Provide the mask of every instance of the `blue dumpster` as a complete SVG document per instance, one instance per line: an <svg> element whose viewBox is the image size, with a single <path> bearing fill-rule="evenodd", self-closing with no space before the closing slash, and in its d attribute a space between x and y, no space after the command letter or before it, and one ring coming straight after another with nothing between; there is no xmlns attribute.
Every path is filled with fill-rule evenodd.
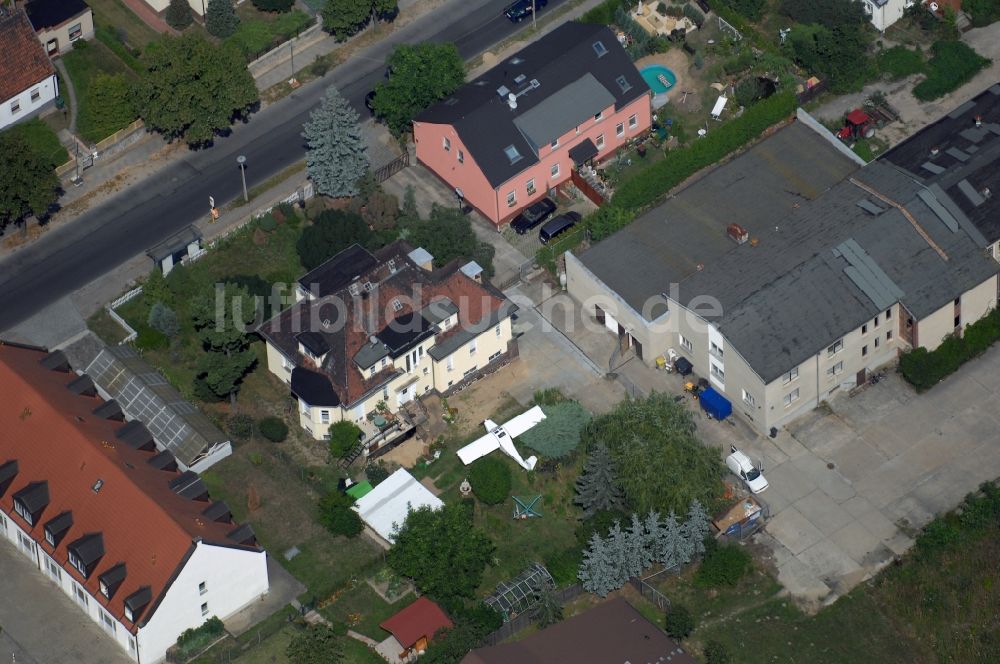
<svg viewBox="0 0 1000 664"><path fill-rule="evenodd" d="M698 395L702 408L712 417L718 420L723 420L732 414L732 405L727 399L712 388L708 387Z"/></svg>

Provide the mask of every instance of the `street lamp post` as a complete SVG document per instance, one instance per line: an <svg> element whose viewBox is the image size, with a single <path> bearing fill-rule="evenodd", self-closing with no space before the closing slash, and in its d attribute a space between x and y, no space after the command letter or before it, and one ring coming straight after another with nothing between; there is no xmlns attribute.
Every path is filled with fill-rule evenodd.
<svg viewBox="0 0 1000 664"><path fill-rule="evenodd" d="M243 191L243 195L245 203L248 202L248 194L246 184L245 173L246 157L243 155L239 155L237 158L237 162L240 168L241 172L241 176Z"/></svg>

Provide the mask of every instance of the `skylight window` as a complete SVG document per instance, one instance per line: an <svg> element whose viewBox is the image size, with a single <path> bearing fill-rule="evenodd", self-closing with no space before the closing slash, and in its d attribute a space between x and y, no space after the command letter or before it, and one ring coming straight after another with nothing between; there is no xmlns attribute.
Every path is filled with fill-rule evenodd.
<svg viewBox="0 0 1000 664"><path fill-rule="evenodd" d="M515 77L514 82L519 85L525 81L526 79L526 75L524 74L520 74Z"/></svg>
<svg viewBox="0 0 1000 664"><path fill-rule="evenodd" d="M393 310L399 312L402 308L402 304L398 298L392 301Z"/></svg>
<svg viewBox="0 0 1000 664"><path fill-rule="evenodd" d="M510 145L503 149L505 153L511 164L515 163L522 159L522 156L514 145Z"/></svg>
<svg viewBox="0 0 1000 664"><path fill-rule="evenodd" d="M632 88L632 86L627 80L624 76L620 76L615 80L623 93L626 92Z"/></svg>
<svg viewBox="0 0 1000 664"><path fill-rule="evenodd" d="M592 45L597 57L601 57L608 53L608 51L602 41L596 41Z"/></svg>
<svg viewBox="0 0 1000 664"><path fill-rule="evenodd" d="M358 296L360 292L359 287L357 283L352 283L349 287L349 292L351 296Z"/></svg>

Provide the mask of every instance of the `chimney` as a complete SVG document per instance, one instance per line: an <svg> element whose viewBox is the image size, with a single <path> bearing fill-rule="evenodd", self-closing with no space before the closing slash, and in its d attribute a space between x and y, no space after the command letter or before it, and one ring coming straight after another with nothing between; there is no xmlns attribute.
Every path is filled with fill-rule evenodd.
<svg viewBox="0 0 1000 664"><path fill-rule="evenodd" d="M975 118L975 126L979 129L982 125L982 116L980 115L976 115Z"/></svg>
<svg viewBox="0 0 1000 664"><path fill-rule="evenodd" d="M749 238L748 231L738 224L733 223L727 226L727 233L730 238L731 239L738 244L743 245Z"/></svg>
<svg viewBox="0 0 1000 664"><path fill-rule="evenodd" d="M509 107L514 111L517 107L517 95L512 92L508 94L508 101Z"/></svg>

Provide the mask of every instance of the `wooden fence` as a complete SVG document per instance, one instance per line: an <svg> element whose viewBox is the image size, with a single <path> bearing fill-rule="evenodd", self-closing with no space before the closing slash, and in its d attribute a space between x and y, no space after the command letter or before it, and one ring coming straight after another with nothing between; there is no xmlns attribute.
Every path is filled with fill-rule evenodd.
<svg viewBox="0 0 1000 664"><path fill-rule="evenodd" d="M575 168L571 170L571 181L584 195L596 205L600 206L606 200Z"/></svg>
<svg viewBox="0 0 1000 664"><path fill-rule="evenodd" d="M377 182L381 183L387 180L397 173L410 165L409 160L409 153L407 150L403 154L373 171L375 177Z"/></svg>

